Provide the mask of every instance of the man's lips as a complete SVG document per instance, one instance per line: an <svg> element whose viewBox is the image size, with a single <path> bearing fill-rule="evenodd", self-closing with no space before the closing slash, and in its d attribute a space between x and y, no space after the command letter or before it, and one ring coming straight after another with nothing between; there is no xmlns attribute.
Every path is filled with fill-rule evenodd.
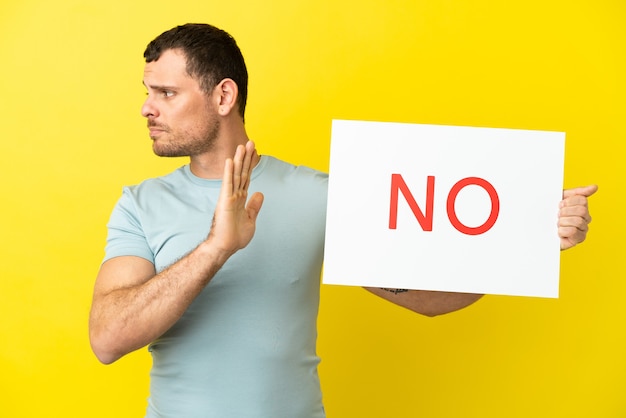
<svg viewBox="0 0 626 418"><path fill-rule="evenodd" d="M157 134L158 134L165 131L164 130L160 128L152 127L153 128L149 128L149 132L151 136Z"/></svg>
<svg viewBox="0 0 626 418"><path fill-rule="evenodd" d="M154 124L148 124L149 132L149 133L151 137L159 134L163 132L167 132L167 128L163 126Z"/></svg>

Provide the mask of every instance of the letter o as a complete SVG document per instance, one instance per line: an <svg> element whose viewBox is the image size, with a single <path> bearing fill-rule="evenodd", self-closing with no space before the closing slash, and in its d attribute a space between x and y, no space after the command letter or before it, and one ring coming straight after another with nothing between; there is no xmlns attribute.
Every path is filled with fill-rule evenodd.
<svg viewBox="0 0 626 418"><path fill-rule="evenodd" d="M468 177L457 182L451 189L448 195L447 202L447 212L451 225L460 232L469 235L479 235L485 233L494 226L499 214L499 197L494 187L487 181L481 178L475 177ZM458 194L462 189L469 185L476 185L483 188L489 195L491 202L491 213L485 223L477 227L469 227L461 223L456 215L455 208L455 202Z"/></svg>

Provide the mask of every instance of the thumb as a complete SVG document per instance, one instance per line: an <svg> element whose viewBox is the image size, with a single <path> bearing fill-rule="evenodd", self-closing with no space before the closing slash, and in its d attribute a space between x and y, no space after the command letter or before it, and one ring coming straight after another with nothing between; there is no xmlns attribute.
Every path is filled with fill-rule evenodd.
<svg viewBox="0 0 626 418"><path fill-rule="evenodd" d="M262 206L264 199L264 195L259 192L255 192L250 198L246 206L246 210L251 220L255 221Z"/></svg>
<svg viewBox="0 0 626 418"><path fill-rule="evenodd" d="M563 198L567 198L576 195L581 195L586 197L590 197L592 195L598 190L598 186L596 185L589 185L589 186L567 189L563 191Z"/></svg>

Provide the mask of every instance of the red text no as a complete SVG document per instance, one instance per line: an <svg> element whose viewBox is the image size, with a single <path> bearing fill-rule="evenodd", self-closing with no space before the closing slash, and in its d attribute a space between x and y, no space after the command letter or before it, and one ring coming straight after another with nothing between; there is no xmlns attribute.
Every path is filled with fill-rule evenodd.
<svg viewBox="0 0 626 418"><path fill-rule="evenodd" d="M498 195L493 185L486 180L478 177L468 177L460 180L452 186L448 194L446 208L449 221L455 229L464 234L471 235L480 235L490 230L498 219L500 204ZM400 191L401 192L417 220L423 231L432 231L433 227L433 215L435 184L435 176L427 176L425 211L421 210L411 192L400 174L391 174L391 181L390 209L389 218L389 229L397 229L398 196ZM455 204L457 196L462 189L470 185L474 185L483 188L489 195L491 202L491 211L489 217L482 225L475 227L471 227L463 224L459 219L455 210Z"/></svg>

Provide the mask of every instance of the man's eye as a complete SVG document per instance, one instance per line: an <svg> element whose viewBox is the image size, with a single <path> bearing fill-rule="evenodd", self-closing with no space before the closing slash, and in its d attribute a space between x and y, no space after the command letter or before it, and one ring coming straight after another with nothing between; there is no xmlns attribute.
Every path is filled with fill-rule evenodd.
<svg viewBox="0 0 626 418"><path fill-rule="evenodd" d="M174 94L174 92L172 91L163 91L163 96L168 97L172 97Z"/></svg>

